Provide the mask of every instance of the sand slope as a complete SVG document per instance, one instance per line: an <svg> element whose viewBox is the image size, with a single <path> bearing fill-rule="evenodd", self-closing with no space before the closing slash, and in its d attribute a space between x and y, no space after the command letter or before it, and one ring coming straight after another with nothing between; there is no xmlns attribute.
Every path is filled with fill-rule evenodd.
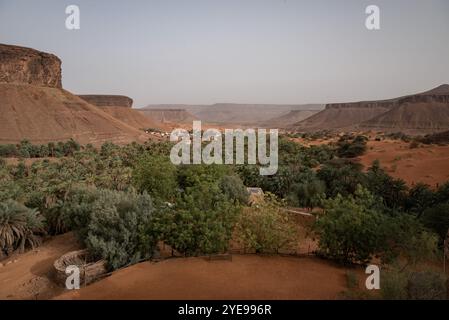
<svg viewBox="0 0 449 320"><path fill-rule="evenodd" d="M135 109L119 107L115 106L106 106L100 108L110 115L119 120L135 128L140 129L157 128L161 126L149 117L143 114Z"/></svg>
<svg viewBox="0 0 449 320"><path fill-rule="evenodd" d="M382 107L365 108L353 107L346 107L342 108L332 107L324 110L298 123L294 124L294 128L306 131L340 129L351 128L355 125L362 122L384 113L390 109Z"/></svg>
<svg viewBox="0 0 449 320"><path fill-rule="evenodd" d="M112 141L116 143L128 143L134 141L143 142L149 138L144 133L120 121L97 107L89 104L65 90L57 88L41 87L29 85L0 84L0 143L17 143L23 139L27 139L35 143L44 143L52 141L63 141L72 138L81 143L88 143L99 144L106 141Z"/></svg>

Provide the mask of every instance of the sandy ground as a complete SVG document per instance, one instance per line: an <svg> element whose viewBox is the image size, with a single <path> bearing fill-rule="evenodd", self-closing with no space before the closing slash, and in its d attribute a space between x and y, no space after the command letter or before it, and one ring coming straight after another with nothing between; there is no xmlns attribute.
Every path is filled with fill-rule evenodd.
<svg viewBox="0 0 449 320"><path fill-rule="evenodd" d="M441 184L449 180L449 146L422 145L417 148L410 149L409 144L402 141L394 140L387 140L383 141L368 141L368 151L360 159L361 163L366 167L371 166L372 162L377 159L380 161L381 165L391 176L405 180L409 186L415 183L423 182L433 187L437 184Z"/></svg>
<svg viewBox="0 0 449 320"><path fill-rule="evenodd" d="M0 262L0 299L48 299L60 293L65 289L59 287L51 280L54 261L62 255L68 252L80 248L71 232L63 235L57 236L45 242L38 248L27 252L23 254L16 254Z"/></svg>
<svg viewBox="0 0 449 320"><path fill-rule="evenodd" d="M304 258L273 256L241 255L234 255L231 261L222 260L210 261L200 258L178 258L166 260L157 263L145 262L117 271L109 277L76 291L66 292L55 299L210 299L336 299L342 291L346 290L346 282L345 269L316 258Z"/></svg>
<svg viewBox="0 0 449 320"><path fill-rule="evenodd" d="M0 299L336 299L340 297L340 293L346 290L346 269L324 260L312 256L307 257L243 255L236 254L232 255L232 260L208 260L204 258L173 258L157 262L145 262L114 272L111 276L76 291L67 291L53 282L53 263L60 256L79 247L73 234L69 233L51 238L37 249L21 254L16 254L1 262L0 271ZM362 269L357 271L362 279L363 275Z"/></svg>

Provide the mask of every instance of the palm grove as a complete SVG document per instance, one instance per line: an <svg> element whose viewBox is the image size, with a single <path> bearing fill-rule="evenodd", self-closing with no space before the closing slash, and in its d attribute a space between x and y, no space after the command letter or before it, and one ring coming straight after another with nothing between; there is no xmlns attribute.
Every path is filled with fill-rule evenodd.
<svg viewBox="0 0 449 320"><path fill-rule="evenodd" d="M366 139L361 136L344 136L335 144L306 147L281 136L279 143L279 170L274 176L260 176L258 165L188 165L174 166L169 159L171 144L167 142L121 145L106 143L97 149L90 145L82 146L73 141L35 145L23 140L19 145L0 145L0 259L14 252L37 246L46 237L72 231L95 258L105 259L111 271L158 255L158 243L163 242L182 255L191 256L227 252L231 241L242 244L247 252L275 254L298 241L294 217L282 208L288 206L307 208L317 216L311 230L318 243L317 255L346 265L365 264L377 260L391 273L382 290L385 298L418 298L427 286L442 288L433 298L442 296L445 277L435 272L416 273L412 267L423 261L441 260L443 242L449 227L449 182L434 189L421 183L409 188L402 180L390 177L376 161L365 171L352 159L366 151ZM262 188L266 194L265 201L253 206L249 205L246 186ZM423 290L418 294L411 290L413 283ZM18 161L6 161L8 157L20 158ZM31 161L27 158L42 158Z"/></svg>

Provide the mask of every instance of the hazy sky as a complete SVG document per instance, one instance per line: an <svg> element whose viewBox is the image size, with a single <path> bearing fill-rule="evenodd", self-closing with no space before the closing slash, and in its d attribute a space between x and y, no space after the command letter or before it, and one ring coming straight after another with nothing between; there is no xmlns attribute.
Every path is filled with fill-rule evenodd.
<svg viewBox="0 0 449 320"><path fill-rule="evenodd" d="M218 102L262 103L320 103L385 98L423 91L449 81L449 0L330 0L326 1L274 0L164 0L157 1L47 0L32 1L11 0L0 0L0 42L31 47L56 54L62 59L63 85L67 90L77 93L125 94L133 98L137 107L157 103L175 103L206 104ZM365 8L371 4L379 5L381 12L381 31L370 31L365 28ZM79 5L81 13L81 30L70 31L65 28L65 7L71 4Z"/></svg>

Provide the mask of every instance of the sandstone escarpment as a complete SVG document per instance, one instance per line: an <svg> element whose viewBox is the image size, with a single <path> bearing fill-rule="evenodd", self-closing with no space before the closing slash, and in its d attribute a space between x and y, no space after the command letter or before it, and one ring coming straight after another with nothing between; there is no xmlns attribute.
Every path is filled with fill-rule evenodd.
<svg viewBox="0 0 449 320"><path fill-rule="evenodd" d="M39 86L60 88L62 87L61 78L61 60L56 56L52 54L42 52L34 49L15 46L10 45L0 44L0 83L19 84L26 84Z"/></svg>
<svg viewBox="0 0 449 320"><path fill-rule="evenodd" d="M314 130L333 129L346 130L361 129L389 131L401 131L405 133L418 134L435 132L449 129L449 85L442 85L429 91L417 94L386 100L327 104L325 110L303 121L299 122L294 125L294 129L307 131Z"/></svg>
<svg viewBox="0 0 449 320"><path fill-rule="evenodd" d="M17 143L24 139L28 140L34 143L44 143L58 141L64 141L72 138L83 144L91 143L96 145L109 141L121 144L129 143L134 141L143 142L150 137L135 127L117 119L102 107L98 107L62 89L61 82L61 60L54 55L27 48L0 44L0 144L9 143ZM132 99L125 97L103 99L103 103L118 104L128 107L132 106ZM132 112L130 108L116 107L110 107ZM139 112L135 111L139 117Z"/></svg>
<svg viewBox="0 0 449 320"><path fill-rule="evenodd" d="M79 95L77 96L81 98L84 100L89 103L99 107L122 107L131 108L133 103L132 99L126 96L120 95Z"/></svg>
<svg viewBox="0 0 449 320"><path fill-rule="evenodd" d="M141 109L140 112L149 117L155 121L161 123L186 123L191 122L197 118L195 117L184 109Z"/></svg>

